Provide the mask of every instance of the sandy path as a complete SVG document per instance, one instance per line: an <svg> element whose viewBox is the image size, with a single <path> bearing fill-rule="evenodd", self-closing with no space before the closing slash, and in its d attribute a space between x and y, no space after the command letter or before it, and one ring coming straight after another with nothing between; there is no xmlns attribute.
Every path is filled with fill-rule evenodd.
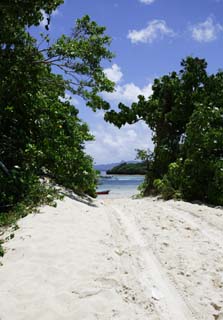
<svg viewBox="0 0 223 320"><path fill-rule="evenodd" d="M171 283L161 265L141 234L134 220L132 221L131 217L122 210L117 207L116 208L112 207L115 211L112 213L118 221L120 226L122 226L122 231L128 240L128 252L126 248L125 253L129 252L132 258L131 261L131 269L135 268L134 273L136 277L139 285L144 292L148 300L149 301L153 301L154 309L156 309L160 319L184 320L189 319L193 319L193 316L190 310L175 288Z"/></svg>
<svg viewBox="0 0 223 320"><path fill-rule="evenodd" d="M59 201L57 208L44 207L39 214L30 215L19 222L20 229L15 232L15 237L6 243L7 254L1 259L0 276L0 320L74 320L112 320L223 320L223 210L181 202L169 201L165 202L154 199L99 199L90 205L71 197L66 197L64 201Z"/></svg>
<svg viewBox="0 0 223 320"><path fill-rule="evenodd" d="M168 202L145 200L135 200L134 205L129 205L128 207L120 202L116 203L124 216L125 211L129 222L132 218L132 224L136 226L150 249L153 251L154 255L159 262L162 268L166 273L167 277L180 295L195 319L223 319L223 315L221 311L223 308L223 242L220 219L222 220L222 210L209 208L210 207L189 204L182 202Z"/></svg>

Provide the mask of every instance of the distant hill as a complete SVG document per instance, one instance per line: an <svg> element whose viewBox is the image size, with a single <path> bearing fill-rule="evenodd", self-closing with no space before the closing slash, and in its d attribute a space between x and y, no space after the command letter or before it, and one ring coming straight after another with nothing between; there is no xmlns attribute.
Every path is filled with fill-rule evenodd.
<svg viewBox="0 0 223 320"><path fill-rule="evenodd" d="M134 174L146 174L146 163L144 162L131 162L129 163L125 162L113 167L113 168L106 171L108 175L109 174L129 174L127 175Z"/></svg>
<svg viewBox="0 0 223 320"><path fill-rule="evenodd" d="M111 169L124 163L137 163L139 162L133 160L131 161L122 161L117 163L113 163L105 164L94 165L94 169L96 170L103 171L111 170Z"/></svg>
<svg viewBox="0 0 223 320"><path fill-rule="evenodd" d="M120 164L120 161L119 163L115 163L105 164L94 165L94 169L97 170L102 171L106 171L111 169L116 166Z"/></svg>

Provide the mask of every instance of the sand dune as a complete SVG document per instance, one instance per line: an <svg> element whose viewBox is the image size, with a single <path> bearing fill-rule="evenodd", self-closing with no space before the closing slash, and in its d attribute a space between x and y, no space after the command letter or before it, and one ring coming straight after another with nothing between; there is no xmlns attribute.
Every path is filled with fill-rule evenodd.
<svg viewBox="0 0 223 320"><path fill-rule="evenodd" d="M171 201L165 202L153 198L139 199L100 199L88 204L77 198L65 197L64 201L58 201L57 207L43 207L39 214L31 214L20 221L14 238L5 243L6 255L1 259L0 276L0 320L7 320L99 320L185 320L195 319L204 320L223 320L223 210L202 205Z"/></svg>

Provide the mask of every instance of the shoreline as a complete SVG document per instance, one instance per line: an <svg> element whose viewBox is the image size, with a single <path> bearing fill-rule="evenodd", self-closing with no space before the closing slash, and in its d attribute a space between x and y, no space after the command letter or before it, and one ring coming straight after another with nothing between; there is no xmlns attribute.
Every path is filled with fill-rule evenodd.
<svg viewBox="0 0 223 320"><path fill-rule="evenodd" d="M40 319L51 320L72 319L79 320L86 319L142 320L146 319L159 320L197 319L208 320L223 319L223 265L222 261L223 247L223 210L202 205L170 200L166 202L152 198L135 199L127 198L105 198L101 196L87 205L81 198L69 196L62 201L57 200L57 208L46 206L41 208L39 213L29 215L18 222L20 228L14 232L14 238L5 243L6 253L0 260L0 281L1 285L0 296L0 320L19 320Z"/></svg>

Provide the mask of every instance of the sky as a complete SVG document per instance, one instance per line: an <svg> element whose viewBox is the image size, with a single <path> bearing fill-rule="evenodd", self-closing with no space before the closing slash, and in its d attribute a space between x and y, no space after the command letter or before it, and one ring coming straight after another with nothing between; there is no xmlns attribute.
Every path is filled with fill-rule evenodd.
<svg viewBox="0 0 223 320"><path fill-rule="evenodd" d="M75 20L87 14L100 25L106 26L106 32L112 39L110 50L115 53L115 57L110 63L106 62L103 66L106 74L116 84L114 93L103 93L103 97L108 100L113 108L117 108L118 103L122 102L129 106L132 102L137 101L137 95L142 94L147 98L152 92L152 84L154 79L174 71L179 71L181 60L189 55L206 59L208 63L208 73L214 73L223 68L223 0L65 0L64 4L58 7L52 16L50 30L50 37L55 40L62 34L70 34ZM135 149L153 149L152 136L151 130L142 122L132 125L127 125L119 129L103 120L103 112L99 110L95 113L85 106L84 102L79 97L71 96L72 101L79 110L79 117L87 122L91 131L95 137L95 141L86 144L86 150L93 158L96 164L117 162L135 159L136 153ZM44 19L39 28L44 30Z"/></svg>

